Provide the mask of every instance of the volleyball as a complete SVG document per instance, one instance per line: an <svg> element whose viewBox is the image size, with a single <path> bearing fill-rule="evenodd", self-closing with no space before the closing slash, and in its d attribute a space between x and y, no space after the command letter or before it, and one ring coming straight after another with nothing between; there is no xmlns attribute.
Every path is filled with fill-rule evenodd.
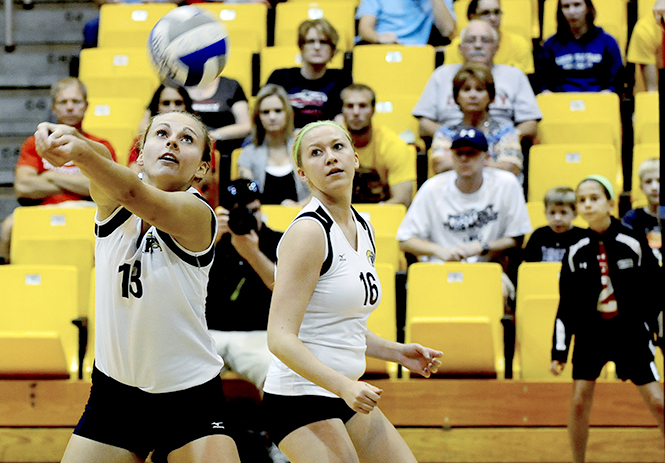
<svg viewBox="0 0 665 463"><path fill-rule="evenodd" d="M203 86L213 81L223 71L229 55L230 42L228 30L222 20L198 7L188 5L173 9L160 18L151 31L147 43L147 52L154 67L164 82L172 86Z"/></svg>

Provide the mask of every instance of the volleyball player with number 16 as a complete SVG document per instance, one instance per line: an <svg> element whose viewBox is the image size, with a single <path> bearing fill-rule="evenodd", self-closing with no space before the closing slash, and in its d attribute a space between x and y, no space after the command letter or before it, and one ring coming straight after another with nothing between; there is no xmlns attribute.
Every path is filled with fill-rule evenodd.
<svg viewBox="0 0 665 463"><path fill-rule="evenodd" d="M374 230L351 206L353 179L359 161L348 133L332 121L310 123L302 129L295 140L293 155L298 174L310 187L312 198L286 231L279 245L275 282L268 326L268 346L275 356L265 383L263 404L267 417L269 435L292 462L417 462L408 446L377 406L382 390L359 380L365 369L365 355L397 363L426 377L437 371L442 353L416 344L401 344L383 339L367 330L366 321L381 299L381 288L375 266Z"/></svg>

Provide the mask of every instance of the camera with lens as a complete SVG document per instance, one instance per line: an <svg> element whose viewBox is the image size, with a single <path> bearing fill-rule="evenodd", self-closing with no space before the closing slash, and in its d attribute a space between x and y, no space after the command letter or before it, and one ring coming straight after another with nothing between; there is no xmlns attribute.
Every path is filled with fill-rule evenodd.
<svg viewBox="0 0 665 463"><path fill-rule="evenodd" d="M253 212L246 207L239 205L229 211L229 218L228 225L232 232L237 235L243 235L248 234L253 230L258 231L258 224Z"/></svg>
<svg viewBox="0 0 665 463"><path fill-rule="evenodd" d="M257 184L251 181L243 179L239 179L231 182L220 196L220 203L225 209L229 210L229 218L228 225L231 231L237 235L244 235L248 234L253 230L258 232L258 223L256 218L254 212L247 207L248 204L258 199L260 195Z"/></svg>

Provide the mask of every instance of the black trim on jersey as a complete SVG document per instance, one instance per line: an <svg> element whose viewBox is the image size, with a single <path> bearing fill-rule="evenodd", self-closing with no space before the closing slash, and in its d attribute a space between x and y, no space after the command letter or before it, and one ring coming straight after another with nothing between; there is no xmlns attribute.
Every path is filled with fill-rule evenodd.
<svg viewBox="0 0 665 463"><path fill-rule="evenodd" d="M372 247L372 251L376 254L376 249L370 226L369 225L361 215L351 206L352 211L355 215L356 219L362 226L367 232Z"/></svg>
<svg viewBox="0 0 665 463"><path fill-rule="evenodd" d="M160 230L157 231L164 242L182 261L195 267L204 267L208 265L212 262L214 255L214 246L206 253L200 256L195 256L188 253L176 244L175 240L168 234Z"/></svg>
<svg viewBox="0 0 665 463"><path fill-rule="evenodd" d="M99 238L103 238L108 236L112 233L124 223L132 216L132 213L128 210L124 208L120 208L111 219L107 223L100 225L95 222L95 236Z"/></svg>
<svg viewBox="0 0 665 463"><path fill-rule="evenodd" d="M333 220L320 205L315 211L311 211L300 214L297 218L306 217L312 217L321 223L325 231L328 251L328 255L321 268L320 275L324 275L331 267L333 260L333 255L332 242L330 238L330 232L333 224Z"/></svg>

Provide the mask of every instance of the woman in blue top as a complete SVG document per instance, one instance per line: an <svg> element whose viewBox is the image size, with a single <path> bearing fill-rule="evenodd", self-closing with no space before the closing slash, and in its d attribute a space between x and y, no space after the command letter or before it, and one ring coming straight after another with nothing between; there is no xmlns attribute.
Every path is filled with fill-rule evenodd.
<svg viewBox="0 0 665 463"><path fill-rule="evenodd" d="M596 11L591 0L559 0L557 10L557 32L544 43L539 62L539 72L543 92L592 92L607 91L616 92L620 84L621 72L623 65L621 52L616 39L594 24Z"/></svg>

